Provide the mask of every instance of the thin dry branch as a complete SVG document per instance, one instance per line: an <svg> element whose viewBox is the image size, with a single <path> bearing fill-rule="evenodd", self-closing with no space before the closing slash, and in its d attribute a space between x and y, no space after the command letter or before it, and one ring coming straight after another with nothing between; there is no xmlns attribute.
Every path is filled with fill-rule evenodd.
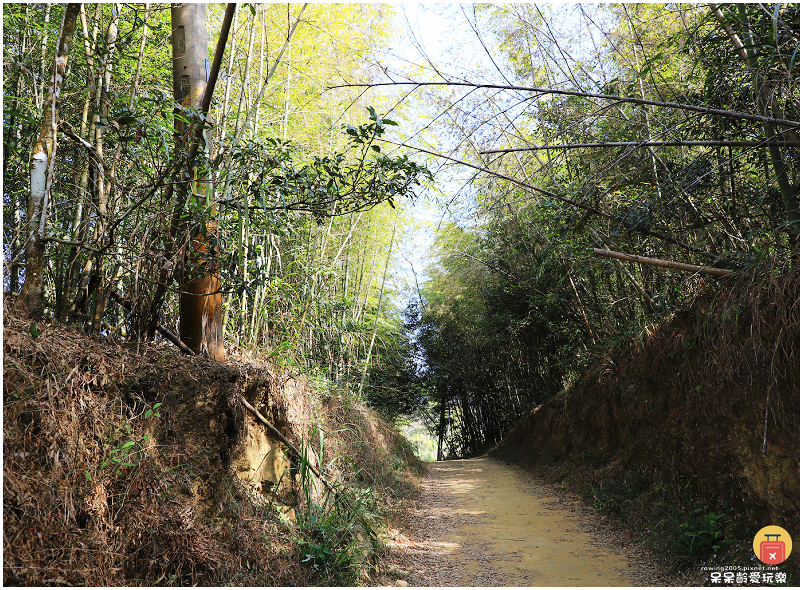
<svg viewBox="0 0 800 590"><path fill-rule="evenodd" d="M466 82L427 82L411 81L409 82L359 83L342 84L328 87L329 89L362 87L363 88L373 88L387 86L411 85L416 87L433 86L449 86L518 91L539 94L551 94L616 101L626 103L663 107L696 112L702 114L720 116L730 118L748 120L794 128L800 128L800 122L750 113L717 109L702 106L637 98L578 91L509 85L489 84L478 84Z"/></svg>
<svg viewBox="0 0 800 590"><path fill-rule="evenodd" d="M768 147L772 145L778 145L782 147L795 147L800 146L800 142L775 142L752 140L666 140L662 141L641 141L577 143L534 146L479 151L480 154L488 154L565 149L596 148L639 147L700 147L704 146L741 147Z"/></svg>
<svg viewBox="0 0 800 590"><path fill-rule="evenodd" d="M157 331L166 339L180 349L183 353L191 355L197 354L179 339L179 337L164 327L158 322L156 326ZM120 294L113 290L110 293L111 299L124 307L126 310L131 311L132 307L130 301L124 299Z"/></svg>
<svg viewBox="0 0 800 590"><path fill-rule="evenodd" d="M513 183L521 187L543 194L572 206L609 220L629 230L667 242L712 260L720 260L719 256L706 252L661 233L652 231L644 227L629 222L625 220L600 210L560 195L546 189L541 188L484 167L475 165L465 161L424 149L420 147L395 142L381 138L377 140L400 147L404 147L457 163L494 176Z"/></svg>
<svg viewBox="0 0 800 590"><path fill-rule="evenodd" d="M304 461L304 455L268 420L242 396L239 399L244 407L253 414L253 416L275 436L281 442L286 445L291 454L299 461ZM335 489L322 475L316 467L307 460L306 465L315 476L334 494L337 499L342 498Z"/></svg>

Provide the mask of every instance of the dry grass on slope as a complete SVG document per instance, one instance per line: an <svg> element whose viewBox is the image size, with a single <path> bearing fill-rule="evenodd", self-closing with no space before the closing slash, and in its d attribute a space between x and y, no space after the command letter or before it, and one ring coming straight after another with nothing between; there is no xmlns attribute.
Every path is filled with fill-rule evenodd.
<svg viewBox="0 0 800 590"><path fill-rule="evenodd" d="M144 585L313 585L326 580L324 572L301 560L309 535L296 523L286 521L275 508L276 497L260 495L234 475L234 462L249 427L238 396L257 394L260 410L299 447L327 416L325 428L328 446L343 458L325 470L329 476L373 488L379 503L403 486L404 470L410 459L403 456L403 443L365 411L335 397L324 402L300 381L277 376L269 366L234 360L226 365L178 354L171 346L118 344L56 323L40 322L34 339L29 323L6 313L4 320L4 412L3 585L39 585L63 584L93 586ZM302 499L296 476L288 475L276 500L302 511ZM391 457L397 457L401 467L391 469Z"/></svg>
<svg viewBox="0 0 800 590"><path fill-rule="evenodd" d="M74 584L91 586L181 584L304 584L309 574L293 557L293 538L286 527L249 498L246 488L223 471L226 449L224 415L231 412L223 385L233 383L235 371L199 358L185 358L168 347L142 346L141 353L57 324L39 323L37 339L32 338L28 323L8 315L4 319L4 585ZM199 432L187 433L183 421L196 420ZM197 399L191 410L186 405L191 398Z"/></svg>
<svg viewBox="0 0 800 590"><path fill-rule="evenodd" d="M715 558L724 550L750 562L753 536L762 526L776 524L793 531L800 527L800 317L800 271L779 272L764 267L745 276L733 276L702 293L688 306L626 345L610 351L571 386L521 420L494 452L526 465L553 481L564 482L583 494L596 508L625 520L637 534L646 537L677 568ZM797 560L785 566L797 576Z"/></svg>

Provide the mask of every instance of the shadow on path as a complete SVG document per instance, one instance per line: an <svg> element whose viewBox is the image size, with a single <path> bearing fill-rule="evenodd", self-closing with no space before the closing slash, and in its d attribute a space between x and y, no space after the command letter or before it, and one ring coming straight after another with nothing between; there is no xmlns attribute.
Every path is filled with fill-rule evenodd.
<svg viewBox="0 0 800 590"><path fill-rule="evenodd" d="M422 494L409 520L408 534L395 539L387 565L394 570L395 577L404 577L410 585L439 586L630 586L634 583L627 575L634 565L618 551L597 541L586 531L579 517L570 511L553 506L554 498L534 492L520 481L514 469L494 459L479 458L432 463L423 484Z"/></svg>

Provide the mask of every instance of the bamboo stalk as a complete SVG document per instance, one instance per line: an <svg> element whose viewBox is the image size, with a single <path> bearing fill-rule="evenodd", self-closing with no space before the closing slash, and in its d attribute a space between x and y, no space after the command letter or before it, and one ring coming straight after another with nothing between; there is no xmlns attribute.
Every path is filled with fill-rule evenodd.
<svg viewBox="0 0 800 590"><path fill-rule="evenodd" d="M527 92L538 94L550 94L610 100L622 103L628 103L663 107L689 111L707 115L716 115L725 117L771 123L778 125L794 128L800 127L800 122L794 121L757 114L711 108L703 106L661 101L572 90L562 90L558 89L495 84L482 84L466 82L431 82L409 81L407 82L361 83L351 83L328 86L329 89L344 88L376 88L386 86L413 86L417 88L431 86L441 86L462 87L478 89L505 90Z"/></svg>
<svg viewBox="0 0 800 590"><path fill-rule="evenodd" d="M247 100L249 91L250 71L250 66L255 33L255 15L251 15L250 22L250 26L249 39L245 55L245 62L244 67L243 82L240 94L234 130L234 137L238 139L242 128L240 125L243 108L249 109L249 101Z"/></svg>
<svg viewBox="0 0 800 590"><path fill-rule="evenodd" d="M160 323L156 323L156 329L163 337L176 346L185 354L196 355L194 351L181 341L179 337L164 327ZM124 298L118 293L112 289L109 294L111 299L124 307L128 312L132 311L132 303Z"/></svg>
<svg viewBox="0 0 800 590"><path fill-rule="evenodd" d="M529 151L539 151L563 149L598 148L637 147L681 147L704 146L759 147L768 147L772 145L778 145L784 147L791 147L800 146L799 142L784 141L746 140L670 140L660 141L654 140L649 141L603 142L599 142L564 144L533 146L480 151L481 154L507 153Z"/></svg>
<svg viewBox="0 0 800 590"><path fill-rule="evenodd" d="M383 302L385 284L388 272L388 267L391 260L392 247L393 247L397 223L397 220L395 219L392 236L390 240L386 263L381 286L377 308L375 322L371 339L365 363L365 366L359 388L359 397L362 395L368 369L378 329L382 300Z"/></svg>
<svg viewBox="0 0 800 590"><path fill-rule="evenodd" d="M640 62L636 46L637 42L642 43L637 34L635 34L632 21L627 8L623 3L623 10L625 14L631 36L631 45L633 50L636 68L638 72L641 68ZM651 156L651 161L655 184L657 192L657 197L660 201L662 195L661 190L661 185L658 173L657 160L666 168L663 162L658 158L651 146L646 146ZM643 108L647 134L647 141L653 140L649 109ZM646 99L643 83L642 75L637 76L641 99ZM644 48L642 45L642 50L644 53Z"/></svg>
<svg viewBox="0 0 800 590"><path fill-rule="evenodd" d="M261 97L265 82L263 78L264 74L264 67L265 61L264 57L266 41L266 31L267 27L266 20L266 11L262 4L261 17L261 39L259 55L259 72L258 76L259 82L257 97ZM252 138L255 142L258 134L258 127L260 115L260 100L257 98L255 104L255 114L252 129Z"/></svg>
<svg viewBox="0 0 800 590"><path fill-rule="evenodd" d="M579 310L584 321L585 326L590 337L593 343L596 344L596 341L592 331L591 326L584 308L580 297L576 287L571 275L567 269L567 275L569 282L576 297L577 302Z"/></svg>
<svg viewBox="0 0 800 590"><path fill-rule="evenodd" d="M231 42L226 79L222 109L218 117L219 119L218 125L221 130L220 138L220 142L223 142L226 136L226 129L225 120L229 109L228 109L232 76L232 72L236 53L236 36L238 17L238 11L234 8L233 22L232 26L233 34L231 37Z"/></svg>
<svg viewBox="0 0 800 590"><path fill-rule="evenodd" d="M52 3L47 3L44 22L45 24L45 32L42 39L41 50L41 56L39 76L40 81L39 85L38 94L36 91L36 86L34 83L34 90L36 106L37 108L41 107L45 97L45 92L47 65L47 48L49 36L49 29L48 24L50 20L51 11L52 7Z"/></svg>
<svg viewBox="0 0 800 590"><path fill-rule="evenodd" d="M611 258L648 265L702 274L707 274L717 277L723 277L732 274L733 270L694 265L658 259L650 258L594 248L591 252L597 256Z"/></svg>
<svg viewBox="0 0 800 590"><path fill-rule="evenodd" d="M622 226L631 231L635 231L644 235L653 237L675 245L699 255L709 258L716 258L715 256L664 234L641 227L610 214L547 190L516 179L485 167L472 164L463 160L424 149L420 147L391 141L383 138L377 138L377 140L388 144L407 148L460 164L505 180L527 189L543 194L560 201L611 221Z"/></svg>
<svg viewBox="0 0 800 590"><path fill-rule="evenodd" d="M287 37L279 54L263 81L260 91L252 108L248 108L245 119L243 124L239 128L239 114L237 113L236 131L231 141L233 147L237 146L241 138L241 130L250 126L252 120L263 97L263 95L269 86L269 82L276 69L279 64L286 49L289 45L294 32L298 25L301 17L308 3L305 3L301 9L292 27L288 32ZM224 187L221 191L224 200L229 199L231 188L231 180L229 175L225 180ZM230 167L233 156L233 150L229 149L223 166L224 170ZM231 59L233 59L233 53L231 53ZM240 111L241 109L241 100L240 102Z"/></svg>

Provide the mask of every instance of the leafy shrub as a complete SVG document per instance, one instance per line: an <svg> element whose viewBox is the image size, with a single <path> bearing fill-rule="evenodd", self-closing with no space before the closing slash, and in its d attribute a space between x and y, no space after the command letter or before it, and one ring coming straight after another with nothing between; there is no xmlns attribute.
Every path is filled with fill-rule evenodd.
<svg viewBox="0 0 800 590"><path fill-rule="evenodd" d="M665 504L661 503L661 510L666 516L656 524L656 528L664 537L669 546L669 550L683 560L691 563L705 559L722 550L726 543L725 534L723 525L728 519L726 515L720 512L710 511L708 505L698 503L688 496L686 509L680 513L668 512Z"/></svg>
<svg viewBox="0 0 800 590"><path fill-rule="evenodd" d="M303 446L299 464L302 499L296 522L301 536L297 543L301 563L308 563L323 579L339 585L354 584L362 580L370 565L369 561L374 535L368 521L372 517L375 506L374 496L370 489L349 489L341 485L334 487L322 481L317 475L323 462L324 436L319 430L319 451L316 469L312 465L308 446Z"/></svg>

